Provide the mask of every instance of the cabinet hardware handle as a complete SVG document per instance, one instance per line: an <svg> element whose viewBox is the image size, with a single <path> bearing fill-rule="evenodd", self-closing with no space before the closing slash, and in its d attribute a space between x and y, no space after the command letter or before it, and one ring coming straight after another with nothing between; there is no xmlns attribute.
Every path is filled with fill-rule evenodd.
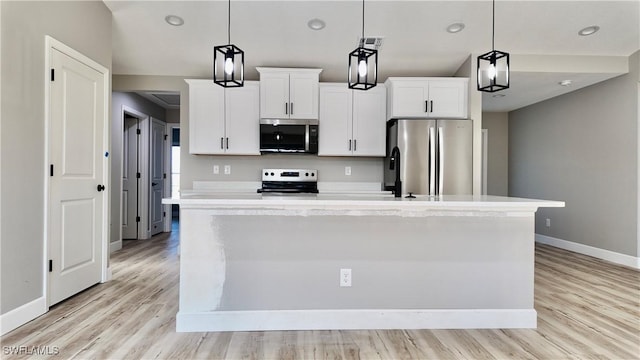
<svg viewBox="0 0 640 360"><path fill-rule="evenodd" d="M285 103L285 114L288 114L288 103Z"/></svg>
<svg viewBox="0 0 640 360"><path fill-rule="evenodd" d="M352 145L352 141L350 138L349 143L349 145L348 150L351 151Z"/></svg>
<svg viewBox="0 0 640 360"><path fill-rule="evenodd" d="M425 100L425 112L428 112L428 100Z"/></svg>
<svg viewBox="0 0 640 360"><path fill-rule="evenodd" d="M226 141L226 149L229 149L229 139L227 136Z"/></svg>
<svg viewBox="0 0 640 360"><path fill-rule="evenodd" d="M430 104L432 114L434 110L432 109L434 109L433 106L433 102L431 99Z"/></svg>
<svg viewBox="0 0 640 360"><path fill-rule="evenodd" d="M292 101L290 104L291 115L295 114L294 113L294 104Z"/></svg>
<svg viewBox="0 0 640 360"><path fill-rule="evenodd" d="M221 149L224 149L223 142L224 142L224 138L222 137L221 136L220 145Z"/></svg>
<svg viewBox="0 0 640 360"><path fill-rule="evenodd" d="M357 139L354 139L354 151L357 151Z"/></svg>

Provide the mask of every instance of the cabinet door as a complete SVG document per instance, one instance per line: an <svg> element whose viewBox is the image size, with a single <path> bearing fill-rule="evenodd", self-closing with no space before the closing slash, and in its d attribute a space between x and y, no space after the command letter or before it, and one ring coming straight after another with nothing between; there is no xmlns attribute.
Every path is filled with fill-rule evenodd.
<svg viewBox="0 0 640 360"><path fill-rule="evenodd" d="M281 119L285 118L289 118L289 73L262 73L260 76L260 118L277 118Z"/></svg>
<svg viewBox="0 0 640 360"><path fill-rule="evenodd" d="M350 156L352 152L352 90L348 88L347 84L322 84L319 90L320 103L319 118L319 144L318 155L323 156Z"/></svg>
<svg viewBox="0 0 640 360"><path fill-rule="evenodd" d="M354 142L353 155L358 156L385 156L386 148L386 88L383 86L377 86L367 91L361 91L355 90L353 93L353 138Z"/></svg>
<svg viewBox="0 0 640 360"><path fill-rule="evenodd" d="M426 117L427 115L426 103L428 94L427 93L427 85L426 81L397 81L393 85L392 113L390 117L398 118Z"/></svg>
<svg viewBox="0 0 640 360"><path fill-rule="evenodd" d="M290 101L290 118L299 119L318 119L318 89L319 77L317 73L291 73L289 81L290 87L289 91Z"/></svg>
<svg viewBox="0 0 640 360"><path fill-rule="evenodd" d="M230 88L226 89L225 98L225 123L226 135L225 148L226 154L243 155L259 155L259 97L260 95L258 82L245 82L244 87L238 88Z"/></svg>
<svg viewBox="0 0 640 360"><path fill-rule="evenodd" d="M429 81L429 87L428 92L430 104L429 105L429 117L438 118L467 118L467 103L468 83L468 79L433 79Z"/></svg>
<svg viewBox="0 0 640 360"><path fill-rule="evenodd" d="M192 154L220 154L225 152L221 144L221 139L225 138L224 131L224 118L225 114L224 105L224 88L215 84L209 80L188 80L189 88L189 152Z"/></svg>

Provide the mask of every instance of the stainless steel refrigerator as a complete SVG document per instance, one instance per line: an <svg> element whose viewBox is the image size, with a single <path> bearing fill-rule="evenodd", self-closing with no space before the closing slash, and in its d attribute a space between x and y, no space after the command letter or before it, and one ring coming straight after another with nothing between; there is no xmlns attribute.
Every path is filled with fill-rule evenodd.
<svg viewBox="0 0 640 360"><path fill-rule="evenodd" d="M398 175L401 182L402 194L447 195L472 194L472 121L468 120L396 119L392 119L387 122L387 155L384 165L384 175L385 189L390 190L394 189ZM398 148L392 159L392 153L395 146Z"/></svg>

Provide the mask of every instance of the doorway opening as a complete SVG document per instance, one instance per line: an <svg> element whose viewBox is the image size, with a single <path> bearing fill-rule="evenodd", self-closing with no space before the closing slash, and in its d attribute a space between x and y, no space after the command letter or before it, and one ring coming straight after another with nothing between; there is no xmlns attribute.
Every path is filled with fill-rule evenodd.
<svg viewBox="0 0 640 360"><path fill-rule="evenodd" d="M124 112L123 145L122 160L123 164L122 169L122 239L138 239L140 230L138 225L141 219L140 214L140 180L141 176L140 163L140 133L141 135L140 123L142 119L127 112Z"/></svg>
<svg viewBox="0 0 640 360"><path fill-rule="evenodd" d="M170 152L170 157L171 189L171 197L175 198L179 197L180 181L180 127L176 124L169 124L170 142L171 151ZM178 221L179 217L179 207L176 203L171 206L171 217L172 223Z"/></svg>

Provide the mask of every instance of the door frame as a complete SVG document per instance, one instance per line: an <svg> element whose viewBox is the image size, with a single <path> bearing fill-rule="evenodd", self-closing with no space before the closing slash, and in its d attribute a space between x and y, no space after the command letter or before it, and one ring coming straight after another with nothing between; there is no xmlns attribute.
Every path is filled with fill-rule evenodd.
<svg viewBox="0 0 640 360"><path fill-rule="evenodd" d="M168 139L165 143L165 172L167 176L165 180L165 198L170 198L172 195L172 155L171 155L173 139L173 129L180 129L180 123L166 123L166 129L167 139ZM164 232L171 232L172 226L172 205L168 204L164 206L164 211L170 216L166 216L164 220Z"/></svg>
<svg viewBox="0 0 640 360"><path fill-rule="evenodd" d="M103 77L104 95L103 117L104 121L103 138L104 150L107 154L110 146L110 123L109 119L111 87L110 78L110 70L79 52L50 36L45 35L44 73L44 162L43 166L44 186L44 197L43 216L44 220L43 235L43 257L42 261L43 281L43 294L45 298L46 311L48 311L50 298L49 291L49 273L47 265L49 257L50 230L49 201L51 182L48 170L51 156L49 149L50 143L50 127L51 123L50 100L51 96L50 81L50 71L52 62L51 53L53 48L101 73ZM106 154L103 163L103 184L105 185L102 217L103 227L101 246L101 283L109 281L113 277L108 262L109 248L110 186L110 160Z"/></svg>
<svg viewBox="0 0 640 360"><path fill-rule="evenodd" d="M148 205L145 205L148 200L148 194L143 193L148 190L148 155L149 151L148 147L149 129L151 118L150 116L131 107L126 105L122 105L120 112L118 129L122 129L119 134L121 147L119 156L124 157L124 121L125 113L139 119L140 138L139 139L141 145L137 154L140 174L137 198L138 204L138 215L141 219L137 228L137 239L141 240L149 238L148 223L148 217L145 215L148 211ZM120 200L120 206L118 222L119 241L123 241L122 232L122 216L125 204ZM122 198L123 181L120 175L120 193L120 199ZM124 174L124 159L121 159L121 165L120 174Z"/></svg>

